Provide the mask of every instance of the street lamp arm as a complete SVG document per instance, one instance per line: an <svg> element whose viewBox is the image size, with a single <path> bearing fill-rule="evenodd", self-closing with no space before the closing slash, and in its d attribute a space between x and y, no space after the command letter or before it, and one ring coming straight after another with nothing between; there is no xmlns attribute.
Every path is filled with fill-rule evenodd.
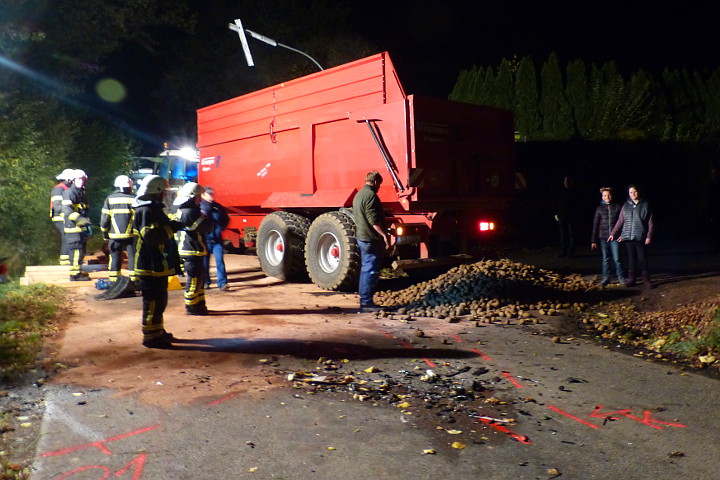
<svg viewBox="0 0 720 480"><path fill-rule="evenodd" d="M279 46L295 52L300 54L304 56L313 62L321 71L324 70L322 66L312 57L306 53L294 48L288 46L281 43L277 42L277 46Z"/></svg>
<svg viewBox="0 0 720 480"><path fill-rule="evenodd" d="M325 69L312 57L306 53L302 51L278 42L271 38L265 36L246 28L242 29L249 34L253 38L274 47L281 47L303 55L314 63L321 71ZM235 24L229 24L230 29L240 33L242 25L237 19Z"/></svg>

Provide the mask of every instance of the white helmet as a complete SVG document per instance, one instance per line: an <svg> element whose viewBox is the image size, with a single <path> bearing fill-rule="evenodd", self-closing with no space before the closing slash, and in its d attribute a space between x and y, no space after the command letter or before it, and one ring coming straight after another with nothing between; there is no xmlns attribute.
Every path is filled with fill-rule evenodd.
<svg viewBox="0 0 720 480"><path fill-rule="evenodd" d="M181 205L201 194L206 190L196 182L189 182L182 186L178 192L173 204L177 206Z"/></svg>
<svg viewBox="0 0 720 480"><path fill-rule="evenodd" d="M142 179L137 194L137 200L149 200L150 197L164 192L169 186L168 181L164 178L157 175L148 175Z"/></svg>
<svg viewBox="0 0 720 480"><path fill-rule="evenodd" d="M114 187L119 188L132 188L133 184L131 178L126 175L121 175L117 177L116 178L114 182Z"/></svg>
<svg viewBox="0 0 720 480"><path fill-rule="evenodd" d="M76 170L72 170L72 174L71 179L86 178L87 178L87 175L83 170L79 169L74 169Z"/></svg>
<svg viewBox="0 0 720 480"><path fill-rule="evenodd" d="M65 169L58 175L56 177L57 180L74 180L75 171L76 170L67 168L68 169Z"/></svg>

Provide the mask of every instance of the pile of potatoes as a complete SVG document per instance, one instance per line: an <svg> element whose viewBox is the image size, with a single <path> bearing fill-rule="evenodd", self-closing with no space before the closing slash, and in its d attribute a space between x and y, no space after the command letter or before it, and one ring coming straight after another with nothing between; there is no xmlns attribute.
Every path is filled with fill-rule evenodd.
<svg viewBox="0 0 720 480"><path fill-rule="evenodd" d="M585 291L596 288L577 274L568 276L505 259L495 260L485 260L456 267L432 280L420 283L399 291L383 291L375 294L375 302L402 315L424 317L446 318L450 321L468 316L484 323L524 323L539 316L554 315L559 310L574 307L585 308L583 304L570 304L548 299L559 296L552 293Z"/></svg>

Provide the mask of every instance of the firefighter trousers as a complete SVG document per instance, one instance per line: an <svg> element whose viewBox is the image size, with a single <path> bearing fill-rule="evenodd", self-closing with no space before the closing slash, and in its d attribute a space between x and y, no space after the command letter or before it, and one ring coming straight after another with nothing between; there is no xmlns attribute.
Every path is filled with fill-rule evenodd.
<svg viewBox="0 0 720 480"><path fill-rule="evenodd" d="M137 277L143 300L142 319L142 326L143 340L151 340L161 337L165 332L163 315L168 302L168 277L139 276Z"/></svg>
<svg viewBox="0 0 720 480"><path fill-rule="evenodd" d="M184 266L184 271L187 277L184 298L185 306L188 311L199 311L206 310L205 293L205 273L204 258L201 256L187 256L182 258Z"/></svg>
<svg viewBox="0 0 720 480"><path fill-rule="evenodd" d="M110 239L108 243L109 251L109 259L108 272L109 280L112 282L116 281L121 272L123 256L123 252L127 251L128 262L127 267L129 276L131 281L135 280L134 266L135 254L135 242L133 237L128 239Z"/></svg>
<svg viewBox="0 0 720 480"><path fill-rule="evenodd" d="M73 276L81 273L81 266L83 262L86 251L85 249L88 237L87 234L81 233L74 233L72 234L65 234L70 260L70 275Z"/></svg>
<svg viewBox="0 0 720 480"><path fill-rule="evenodd" d="M59 265L70 265L70 259L67 242L66 236L64 230L64 219L59 221L53 221L54 226L58 230L59 234L60 242Z"/></svg>

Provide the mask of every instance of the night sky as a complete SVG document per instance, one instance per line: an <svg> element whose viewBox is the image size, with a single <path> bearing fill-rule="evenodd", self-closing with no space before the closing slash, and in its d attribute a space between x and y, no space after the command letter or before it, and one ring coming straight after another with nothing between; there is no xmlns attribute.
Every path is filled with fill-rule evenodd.
<svg viewBox="0 0 720 480"><path fill-rule="evenodd" d="M373 0L353 1L348 0L353 8L350 27L369 42L376 52L388 51L397 69L406 92L447 98L461 70L479 66L498 66L503 58L530 56L539 66L552 51L558 54L561 66L574 59L599 64L614 60L622 73L627 74L643 69L659 75L664 68L715 69L719 64L716 17L711 2L575 2L556 6L546 2L473 2L418 0L411 1ZM122 107L131 111L147 104L147 78L133 82L132 73L123 68L116 70L128 87L129 98ZM227 23L242 15L234 1L212 0L214 10L227 10ZM273 55L273 49L264 48L252 38L250 44L256 63L269 60L262 55ZM216 35L242 51L237 35L222 28ZM121 62L140 65L163 64L158 59L124 58ZM292 44L272 31L261 31L265 35ZM205 2L194 2L195 8L204 8ZM167 52L171 58L177 52Z"/></svg>

